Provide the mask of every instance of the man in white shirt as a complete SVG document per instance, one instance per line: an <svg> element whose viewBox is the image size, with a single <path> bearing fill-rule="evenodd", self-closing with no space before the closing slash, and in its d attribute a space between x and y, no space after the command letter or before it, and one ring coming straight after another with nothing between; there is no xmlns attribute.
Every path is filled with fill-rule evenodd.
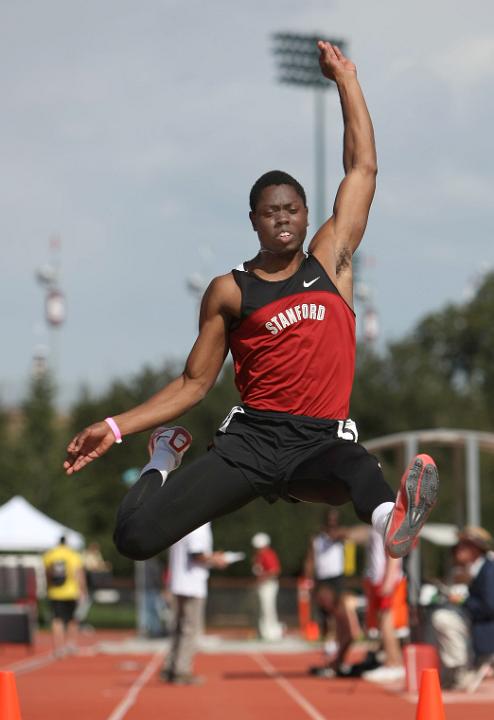
<svg viewBox="0 0 494 720"><path fill-rule="evenodd" d="M319 533L312 537L309 543L304 566L304 574L306 578L315 581L314 600L317 607L322 638L328 642L331 631L331 618L335 612L343 590L344 570L344 542L347 530L339 525L339 512L333 508L324 512L323 525Z"/></svg>
<svg viewBox="0 0 494 720"><path fill-rule="evenodd" d="M210 523L206 523L190 533L170 547L169 554L170 590L172 594L174 610L174 624L171 647L160 676L163 681L178 685L192 685L201 683L201 678L193 674L193 661L197 648L197 642L203 631L208 582L210 568L225 568L228 563L223 553L213 551L213 541Z"/></svg>

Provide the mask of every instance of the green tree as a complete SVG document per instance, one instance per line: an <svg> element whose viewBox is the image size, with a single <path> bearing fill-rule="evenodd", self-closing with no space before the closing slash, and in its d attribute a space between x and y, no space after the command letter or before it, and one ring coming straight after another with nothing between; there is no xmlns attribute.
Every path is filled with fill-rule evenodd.
<svg viewBox="0 0 494 720"><path fill-rule="evenodd" d="M16 494L18 485L12 439L12 432L11 428L14 421L12 414L9 415L6 409L0 406L0 504L3 504Z"/></svg>
<svg viewBox="0 0 494 720"><path fill-rule="evenodd" d="M60 427L55 408L55 386L49 373L31 379L28 394L22 406L22 419L19 432L15 435L14 448L16 463L16 474L21 494L42 511L52 515L61 499L58 495L57 481L64 479L60 464L61 441Z"/></svg>

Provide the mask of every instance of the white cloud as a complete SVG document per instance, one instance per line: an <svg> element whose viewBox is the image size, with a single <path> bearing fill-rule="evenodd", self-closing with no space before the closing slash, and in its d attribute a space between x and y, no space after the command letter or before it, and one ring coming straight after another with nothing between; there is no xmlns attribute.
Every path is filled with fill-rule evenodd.
<svg viewBox="0 0 494 720"><path fill-rule="evenodd" d="M461 86L474 87L494 78L494 33L485 36L481 29L478 34L460 41L434 54L431 64L432 68L439 74L454 88Z"/></svg>
<svg viewBox="0 0 494 720"><path fill-rule="evenodd" d="M492 217L492 206L494 198L494 176L486 177L479 174L472 174L467 172L462 174L449 174L444 176L441 181L441 185L443 189L444 200L461 206L485 212L486 210Z"/></svg>

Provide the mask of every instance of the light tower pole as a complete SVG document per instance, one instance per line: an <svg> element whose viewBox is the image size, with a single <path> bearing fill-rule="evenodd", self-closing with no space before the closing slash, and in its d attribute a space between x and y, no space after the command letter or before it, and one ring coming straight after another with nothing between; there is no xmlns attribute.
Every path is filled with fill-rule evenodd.
<svg viewBox="0 0 494 720"><path fill-rule="evenodd" d="M57 235L50 238L49 246L50 252L50 261L37 269L36 276L38 282L44 288L45 294L44 300L45 308L45 321L49 331L50 342L49 343L49 355L48 360L52 373L55 373L58 367L57 335L66 318L65 299L60 287L60 260L61 240ZM39 358L35 358L35 363Z"/></svg>
<svg viewBox="0 0 494 720"><path fill-rule="evenodd" d="M325 39L320 35L304 35L289 33L275 33L273 37L274 44L273 49L279 72L278 81L296 86L314 88L314 159L315 179L316 215L317 227L320 227L327 218L325 125L325 92L335 87L334 83L323 76L319 64L318 40ZM328 39L329 43L337 45L345 54L347 42L340 39Z"/></svg>

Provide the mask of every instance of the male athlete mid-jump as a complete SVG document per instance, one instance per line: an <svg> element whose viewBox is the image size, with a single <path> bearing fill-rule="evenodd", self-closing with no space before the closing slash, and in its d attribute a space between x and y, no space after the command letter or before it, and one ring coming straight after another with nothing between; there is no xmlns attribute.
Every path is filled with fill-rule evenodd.
<svg viewBox="0 0 494 720"><path fill-rule="evenodd" d="M428 455L417 455L405 472L396 498L384 479L378 461L358 443L357 427L348 415L354 373L355 337L352 285L352 257L363 236L374 192L377 167L373 128L354 66L335 45L319 41L321 74L337 83L344 121L344 177L337 192L332 215L310 240L307 253L302 250L308 227L308 211L304 188L289 174L275 170L262 175L251 188L249 217L261 245L256 255L232 271L213 279L202 300L199 335L188 357L183 373L144 403L121 414L89 426L70 442L64 467L69 475L103 454L125 435L168 424L202 400L215 382L229 351L233 356L235 381L243 403L232 409L214 437L213 448L170 478L167 474L178 466L192 438L184 428L159 428L152 436L152 458L119 507L115 537L116 546L124 555L138 560L153 556L199 526L244 505L256 497L293 499L337 505L351 501L360 520L370 523L382 534L388 554L397 557L407 554L435 502L439 483L435 463Z"/></svg>

